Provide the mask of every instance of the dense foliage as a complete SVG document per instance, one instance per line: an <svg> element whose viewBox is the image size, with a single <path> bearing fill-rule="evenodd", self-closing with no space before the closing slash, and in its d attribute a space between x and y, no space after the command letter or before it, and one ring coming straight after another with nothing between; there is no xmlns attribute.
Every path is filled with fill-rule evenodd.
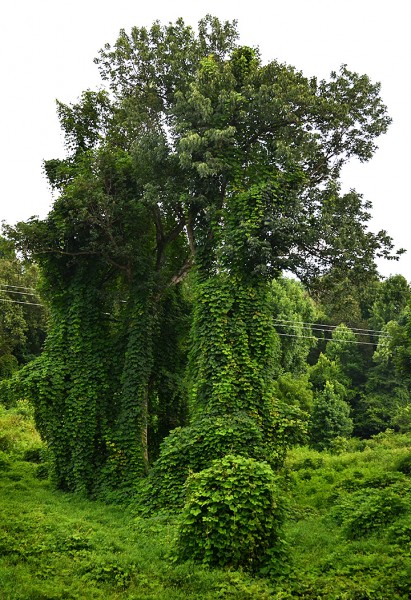
<svg viewBox="0 0 411 600"><path fill-rule="evenodd" d="M193 475L187 480L188 498L183 511L179 528L177 545L180 558L192 559L211 565L238 567L242 565L255 571L260 567L268 564L280 544L279 536L283 522L284 504L282 491L272 470L267 463L257 461L251 458L229 454L212 462L211 466Z"/></svg>
<svg viewBox="0 0 411 600"><path fill-rule="evenodd" d="M39 273L35 265L18 257L13 243L0 235L0 376L0 380L7 378L22 365L27 363L41 352L46 332L46 312L36 288L38 283Z"/></svg>
<svg viewBox="0 0 411 600"><path fill-rule="evenodd" d="M287 460L288 488L283 534L288 550L278 564L277 557L264 571L264 576L250 577L243 570L206 568L189 560L179 564L175 560L179 519L159 514L137 517L130 508L111 506L55 491L46 478L47 451L33 425L31 406L26 402L19 402L12 410L0 410L0 483L3 492L0 496L0 579L2 595L11 600L25 600L29 598L104 600L145 598L155 600L257 600L279 600L301 598L308 600L357 600L363 598L378 600L408 600L411 590L411 558L409 549L411 536L410 475L411 440L409 434L381 434L369 440L352 443L351 447L338 455L303 448L291 449Z"/></svg>
<svg viewBox="0 0 411 600"><path fill-rule="evenodd" d="M236 25L207 16L200 22L197 34L180 19L174 24L122 31L114 46L105 45L96 60L106 89L84 92L76 105L57 104L66 143L67 157L46 161L45 171L57 197L46 220L31 219L5 231L23 257L35 261L41 271L41 291L51 314L43 353L0 387L5 399L30 398L34 403L37 428L48 445L51 477L58 488L96 498L134 502L142 511L183 508L180 557L188 551L207 564L241 566L252 569L264 564L280 535L281 519L274 490L277 473L283 472L287 449L308 440L313 448L341 451L352 432L368 438L392 425L406 430L410 388L410 287L401 276L379 281L374 257L395 258L391 240L384 231L374 234L367 230L370 203L354 190L341 195L339 178L342 167L352 156L366 162L376 149L376 138L385 132L390 122L376 84L343 66L327 80L308 79L293 67L273 61L264 65L257 49L239 46ZM210 518L219 485L228 485L221 518ZM230 507L231 493L236 497L241 524ZM206 522L214 521L205 542L199 535ZM302 284L283 277L284 270L296 274ZM255 507L255 523L246 509L248 500ZM239 553L242 539L247 538L248 552ZM261 478L253 493L252 472ZM17 320L13 331L21 337Z"/></svg>

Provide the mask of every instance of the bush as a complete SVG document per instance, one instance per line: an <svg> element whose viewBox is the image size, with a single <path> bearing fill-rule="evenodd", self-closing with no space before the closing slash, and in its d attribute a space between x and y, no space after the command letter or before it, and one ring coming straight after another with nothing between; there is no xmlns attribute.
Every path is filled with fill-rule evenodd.
<svg viewBox="0 0 411 600"><path fill-rule="evenodd" d="M344 453L348 451L349 444L348 439L342 436L338 436L331 440L331 441L329 445L329 451L333 454L338 455Z"/></svg>
<svg viewBox="0 0 411 600"><path fill-rule="evenodd" d="M187 482L187 500L182 513L178 534L177 551L179 559L193 559L208 565L237 567L243 567L248 570L255 570L268 563L277 552L280 545L279 538L283 521L283 508L282 497L275 474L267 463L240 456L228 455L218 460L214 461L210 467L190 477Z"/></svg>
<svg viewBox="0 0 411 600"><path fill-rule="evenodd" d="M10 461L9 457L4 451L0 450L0 470L8 470L10 466Z"/></svg>
<svg viewBox="0 0 411 600"><path fill-rule="evenodd" d="M34 419L34 406L26 399L21 399L16 402L14 406L11 410L12 413L19 415L27 419Z"/></svg>
<svg viewBox="0 0 411 600"><path fill-rule="evenodd" d="M388 538L391 543L407 547L411 544L411 518L408 514L404 518L396 520L388 529Z"/></svg>
<svg viewBox="0 0 411 600"><path fill-rule="evenodd" d="M143 497L143 502L151 512L156 509L182 507L185 499L185 482L190 473L201 471L209 466L214 459L221 458L227 454L232 454L249 456L257 460L264 460L266 456L263 449L262 433L255 421L242 412L237 414L203 417L191 426L174 429L163 442L160 448L160 455L149 474L148 480L140 484Z"/></svg>
<svg viewBox="0 0 411 600"><path fill-rule="evenodd" d="M374 532L386 526L391 523L399 516L407 512L409 502L400 495L400 491L391 486L383 489L378 489L366 488L342 498L338 506L333 509L333 515L339 524L343 526L346 534L349 539L357 539L363 536Z"/></svg>
<svg viewBox="0 0 411 600"><path fill-rule="evenodd" d="M396 430L402 433L407 433L411 432L411 407L408 403L407 405L398 407L397 411L392 420L392 424Z"/></svg>
<svg viewBox="0 0 411 600"><path fill-rule="evenodd" d="M41 463L43 459L43 454L44 450L43 446L34 446L24 450L22 458L24 461L34 463Z"/></svg>
<svg viewBox="0 0 411 600"><path fill-rule="evenodd" d="M5 354L0 357L0 380L6 379L10 377L17 371L19 367L18 362L15 356L10 354Z"/></svg>
<svg viewBox="0 0 411 600"><path fill-rule="evenodd" d="M292 465L293 470L297 471L303 469L310 469L314 470L322 468L324 465L324 461L323 457L313 456L315 457L309 456L308 457L296 462Z"/></svg>
<svg viewBox="0 0 411 600"><path fill-rule="evenodd" d="M411 475L411 454L407 454L399 459L396 464L396 470L406 475Z"/></svg>

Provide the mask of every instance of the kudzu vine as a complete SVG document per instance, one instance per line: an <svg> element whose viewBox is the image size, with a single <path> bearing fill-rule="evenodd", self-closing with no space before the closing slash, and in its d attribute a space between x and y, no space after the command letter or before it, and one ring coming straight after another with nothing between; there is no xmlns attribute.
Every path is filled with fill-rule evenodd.
<svg viewBox="0 0 411 600"><path fill-rule="evenodd" d="M369 204L353 191L341 196L338 179L343 163L353 155L363 161L372 157L376 137L386 131L390 120L379 96L379 86L345 68L321 82L275 60L263 66L257 49L238 46L236 25L208 15L200 21L197 34L180 19L174 24L122 31L114 47L106 44L96 61L108 89L84 93L77 104L57 106L66 141L67 158L45 162L46 173L58 196L47 219L24 222L10 232L20 250L37 259L42 270L51 314L50 330L43 356L19 377L35 404L37 422L54 458L54 476L59 487L101 497L126 496L137 493L136 482L148 473L152 457L158 457L141 495L158 506L184 503L183 482L191 469L199 471L198 486L207 486L219 472L230 454L241 472L253 463L271 490L272 471L282 464L287 446L300 438L302 423L298 409L276 398L275 380L281 373L281 343L273 325L273 280L288 269L307 282L341 262L373 268L375 254L389 256L393 246L384 231L376 235L366 231ZM297 372L300 361L288 357L286 363ZM254 435L255 445L243 445Z"/></svg>

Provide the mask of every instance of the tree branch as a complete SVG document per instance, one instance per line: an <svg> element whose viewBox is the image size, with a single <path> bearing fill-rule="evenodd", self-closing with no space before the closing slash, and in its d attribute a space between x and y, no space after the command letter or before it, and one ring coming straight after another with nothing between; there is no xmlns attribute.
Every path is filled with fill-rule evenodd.
<svg viewBox="0 0 411 600"><path fill-rule="evenodd" d="M64 256L76 257L79 256L99 256L105 259L108 263L117 268L127 273L130 278L130 265L123 265L115 261L109 257L105 255L100 252L94 251L83 251L71 252L55 249L46 249L48 250L37 251L34 253L38 255L45 254L56 254Z"/></svg>

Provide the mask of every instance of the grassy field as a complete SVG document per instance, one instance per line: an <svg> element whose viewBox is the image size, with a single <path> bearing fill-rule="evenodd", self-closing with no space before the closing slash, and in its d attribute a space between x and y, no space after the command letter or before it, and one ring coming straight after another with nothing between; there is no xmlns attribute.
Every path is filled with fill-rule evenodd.
<svg viewBox="0 0 411 600"><path fill-rule="evenodd" d="M299 448L290 453L287 464L288 498L288 516L285 533L288 558L278 573L266 573L264 579L236 571L209 570L189 562L177 565L173 558L173 545L177 524L176 517L154 515L149 518L140 518L132 509L89 501L53 490L47 478L42 458L42 444L33 426L30 407L23 402L13 409L0 411L0 600L86 599L189 600L199 599L281 600L294 598L344 600L380 599L384 600L409 599L411 595L411 437L387 433L367 442L353 442L351 449L335 455Z"/></svg>

